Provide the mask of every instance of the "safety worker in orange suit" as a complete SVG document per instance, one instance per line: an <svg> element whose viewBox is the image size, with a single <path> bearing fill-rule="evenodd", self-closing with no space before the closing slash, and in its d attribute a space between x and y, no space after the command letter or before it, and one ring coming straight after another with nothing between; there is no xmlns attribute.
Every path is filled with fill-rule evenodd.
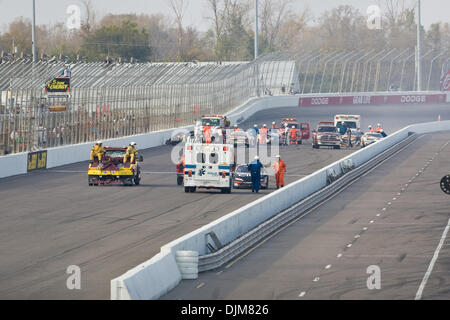
<svg viewBox="0 0 450 320"><path fill-rule="evenodd" d="M205 127L204 128L204 132L203 130L204 136L206 145L207 144L211 144L211 128L210 123L207 123Z"/></svg>
<svg viewBox="0 0 450 320"><path fill-rule="evenodd" d="M383 131L383 127L382 129L381 124L378 123L377 126L376 131L377 133L381 133Z"/></svg>
<svg viewBox="0 0 450 320"><path fill-rule="evenodd" d="M177 179L180 183L181 182L179 178L181 174L182 176L182 182L184 185L184 180L185 162L185 155L183 154L181 158L176 167L176 171L178 176L177 178ZM179 182L178 184L180 184Z"/></svg>
<svg viewBox="0 0 450 320"><path fill-rule="evenodd" d="M93 147L91 151L90 158L91 164L97 157L96 161L97 159L99 164L100 162L102 157L105 152L102 146L102 141L97 141L95 146Z"/></svg>
<svg viewBox="0 0 450 320"><path fill-rule="evenodd" d="M262 128L260 130L260 144L267 144L267 141L268 129L265 123Z"/></svg>
<svg viewBox="0 0 450 320"><path fill-rule="evenodd" d="M370 133L374 133L375 131L370 124L368 127Z"/></svg>
<svg viewBox="0 0 450 320"><path fill-rule="evenodd" d="M275 171L275 174L277 189L281 187L284 187L284 172L285 174L287 170L285 162L281 159L280 155L277 155L276 158L276 162L275 160L272 166Z"/></svg>
<svg viewBox="0 0 450 320"><path fill-rule="evenodd" d="M134 163L135 158L136 159L138 152L136 149L136 144L135 142L131 142L127 149L123 159L123 164L127 163L128 158L130 161L130 163Z"/></svg>
<svg viewBox="0 0 450 320"><path fill-rule="evenodd" d="M293 144L298 144L297 137L297 130L294 125L293 127L292 125L290 132L290 143Z"/></svg>

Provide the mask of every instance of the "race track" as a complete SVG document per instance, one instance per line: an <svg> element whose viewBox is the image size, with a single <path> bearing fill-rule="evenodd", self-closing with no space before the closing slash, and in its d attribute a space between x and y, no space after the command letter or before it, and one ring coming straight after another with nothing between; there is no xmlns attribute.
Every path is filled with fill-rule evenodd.
<svg viewBox="0 0 450 320"><path fill-rule="evenodd" d="M0 180L1 213L0 218L0 299L109 299L109 281L153 256L161 246L242 206L273 190L273 176L271 180L271 189L256 195L247 190L234 191L231 195L220 194L216 191L201 191L194 194L186 194L182 187L176 186L175 164L170 163L170 147L159 147L140 152L144 156L142 185L138 187L87 187L87 162ZM361 114L363 130L369 124L375 125L380 122L388 134L409 124L436 120L439 114L442 120L450 119L450 108L445 105L413 106L400 106L326 107L304 108L281 108L258 113L241 126L245 128L281 120L284 116L293 116L310 123L313 128L318 121L331 120L334 114ZM288 166L287 182L292 182L329 164L352 152L352 150L313 150L309 144L300 146L282 148L281 154ZM66 267L77 264L81 269L81 290L68 290L66 286ZM226 295L213 295L205 298L220 298ZM326 205L334 205L333 199ZM247 298L260 298L256 295Z"/></svg>

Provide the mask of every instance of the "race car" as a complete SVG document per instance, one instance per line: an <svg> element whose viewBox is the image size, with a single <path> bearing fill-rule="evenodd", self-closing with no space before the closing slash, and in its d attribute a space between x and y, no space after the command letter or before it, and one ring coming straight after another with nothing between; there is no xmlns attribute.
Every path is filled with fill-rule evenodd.
<svg viewBox="0 0 450 320"><path fill-rule="evenodd" d="M242 188L251 188L251 175L249 171L248 170L248 165L238 165L233 173L233 188L237 189ZM263 167L261 170L261 188L264 189L268 189L269 185L269 177L267 172Z"/></svg>
<svg viewBox="0 0 450 320"><path fill-rule="evenodd" d="M123 163L123 159L127 149L127 147L121 147L117 148L109 147L104 147L105 152L101 159L100 163L94 161L89 164L88 175L88 182L89 186L121 184L128 186L139 185L141 180L141 171L138 162L143 162L143 157L139 155L139 159L135 159L133 163Z"/></svg>
<svg viewBox="0 0 450 320"><path fill-rule="evenodd" d="M369 133L365 133L361 138L361 148L362 148L380 140L383 139L383 135L380 133L373 133L367 132Z"/></svg>

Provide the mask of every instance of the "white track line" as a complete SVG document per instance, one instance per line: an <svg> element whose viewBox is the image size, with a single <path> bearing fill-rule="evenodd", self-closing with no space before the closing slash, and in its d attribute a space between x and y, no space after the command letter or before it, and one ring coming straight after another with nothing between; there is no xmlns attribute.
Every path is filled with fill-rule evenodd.
<svg viewBox="0 0 450 320"><path fill-rule="evenodd" d="M437 248L436 249L427 271L425 274L423 279L416 294L415 300L419 300L422 298L422 294L427 282L430 275L434 267L434 265L439 255L439 253L443 245L447 235L448 231L450 228L450 219L449 219L446 227L441 238Z"/></svg>

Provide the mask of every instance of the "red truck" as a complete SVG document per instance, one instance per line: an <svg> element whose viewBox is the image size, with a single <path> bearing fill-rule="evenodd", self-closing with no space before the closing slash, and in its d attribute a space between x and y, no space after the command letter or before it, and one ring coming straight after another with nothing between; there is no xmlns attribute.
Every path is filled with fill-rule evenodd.
<svg viewBox="0 0 450 320"><path fill-rule="evenodd" d="M286 123L289 130L294 126L297 130L297 139L299 144L302 144L302 140L308 140L310 137L310 128L309 123L301 123L295 118L283 118L281 122L279 127L280 135L280 140L284 142L285 136Z"/></svg>
<svg viewBox="0 0 450 320"><path fill-rule="evenodd" d="M335 149L340 149L340 136L335 126L333 121L322 121L318 123L316 130L313 130L312 139L312 148L318 149L322 146L332 147Z"/></svg>

